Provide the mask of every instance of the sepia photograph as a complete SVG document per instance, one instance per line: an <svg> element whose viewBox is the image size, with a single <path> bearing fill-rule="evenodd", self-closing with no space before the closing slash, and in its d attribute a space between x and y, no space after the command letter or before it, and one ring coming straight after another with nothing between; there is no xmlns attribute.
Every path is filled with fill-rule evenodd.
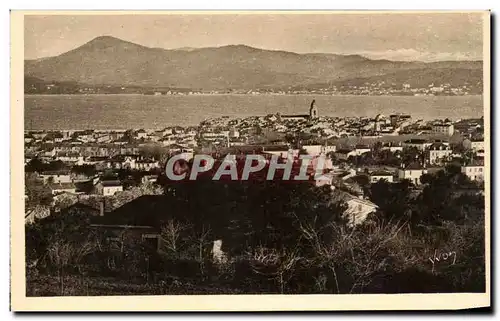
<svg viewBox="0 0 500 321"><path fill-rule="evenodd" d="M490 306L490 11L422 11L284 11L202 12L12 11L11 228L13 302L21 308L98 310L129 309L140 310L165 309L164 301L174 309L304 310L313 309L427 309Z"/></svg>

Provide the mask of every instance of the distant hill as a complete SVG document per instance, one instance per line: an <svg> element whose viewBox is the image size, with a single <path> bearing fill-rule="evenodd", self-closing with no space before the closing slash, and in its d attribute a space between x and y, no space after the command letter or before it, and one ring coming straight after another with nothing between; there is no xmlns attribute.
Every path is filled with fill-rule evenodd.
<svg viewBox="0 0 500 321"><path fill-rule="evenodd" d="M407 84L414 88L420 88L432 86L438 86L448 84L452 87L457 87L465 85L475 86L482 83L483 74L481 69L453 68L421 68L417 69L397 71L397 72L374 76L350 79L334 82L333 85L340 86L367 86L365 84L384 83L386 88L394 84Z"/></svg>
<svg viewBox="0 0 500 321"><path fill-rule="evenodd" d="M108 36L102 36L94 39L78 48L54 57L25 61L25 76L38 78L50 82L74 82L91 85L100 85L193 88L208 90L223 89L287 88L299 85L306 86L313 84L364 80L379 77L399 77L397 81L412 76L412 70L435 77L437 82L452 82L456 75L468 74L481 75L482 61L454 61L430 63L414 62L400 62L384 60L373 60L357 55L315 54L299 54L291 52L264 50L242 45L234 45L212 48L183 48L171 50L147 47Z"/></svg>
<svg viewBox="0 0 500 321"><path fill-rule="evenodd" d="M79 85L78 83L70 81L62 82L48 82L42 79L35 77L29 76L25 76L24 81L24 92L27 94L38 94L42 93L63 94L73 94L78 93Z"/></svg>

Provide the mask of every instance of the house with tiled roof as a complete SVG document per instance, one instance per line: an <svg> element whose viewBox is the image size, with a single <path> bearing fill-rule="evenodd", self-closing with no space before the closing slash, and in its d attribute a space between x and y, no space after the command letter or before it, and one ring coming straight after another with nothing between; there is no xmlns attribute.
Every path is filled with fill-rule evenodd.
<svg viewBox="0 0 500 321"><path fill-rule="evenodd" d="M374 171L369 174L370 182L371 183L375 183L381 180L384 180L391 183L394 181L394 177L393 173L387 171L379 170L378 171Z"/></svg>
<svg viewBox="0 0 500 321"><path fill-rule="evenodd" d="M425 139L411 139L404 141L402 145L405 148L413 148L411 147L417 148L417 149L422 151L432 144L432 143Z"/></svg>
<svg viewBox="0 0 500 321"><path fill-rule="evenodd" d="M428 171L426 167L419 163L415 162L405 167L398 169L398 177L401 181L402 180L406 179L411 181L414 185L419 185L421 184L421 180L420 180L422 175L427 174Z"/></svg>
<svg viewBox="0 0 500 321"><path fill-rule="evenodd" d="M471 150L475 151L473 152L479 152L477 151L483 150L483 153L485 148L484 139L479 137L475 137L477 138L464 139L463 143L464 148Z"/></svg>
<svg viewBox="0 0 500 321"><path fill-rule="evenodd" d="M99 194L105 196L111 196L118 192L124 191L123 190L123 184L118 180L100 180L95 186L97 194Z"/></svg>
<svg viewBox="0 0 500 321"><path fill-rule="evenodd" d="M351 157L356 156L356 151L352 149L344 148L340 149L335 152L335 157L340 160L348 160L350 156Z"/></svg>
<svg viewBox="0 0 500 321"><path fill-rule="evenodd" d="M431 165L443 163L452 153L452 151L449 145L440 142L436 142L436 143L431 144L428 148L427 154L429 162Z"/></svg>
<svg viewBox="0 0 500 321"><path fill-rule="evenodd" d="M39 174L40 178L45 182L54 183L71 183L72 181L71 174L69 170L59 170L55 171L45 171Z"/></svg>
<svg viewBox="0 0 500 321"><path fill-rule="evenodd" d="M51 191L52 195L57 195L63 193L68 193L75 194L76 192L76 187L74 183L70 182L59 182L57 183L49 183L48 185Z"/></svg>
<svg viewBox="0 0 500 321"><path fill-rule="evenodd" d="M361 195L357 196L347 192L336 189L333 193L334 197L338 198L346 203L347 207L344 213L345 218L348 220L348 224L352 226L361 224L367 219L369 215L377 211L378 207L376 204L365 198Z"/></svg>
<svg viewBox="0 0 500 321"><path fill-rule="evenodd" d="M484 181L485 171L484 163L484 159L485 158L477 157L468 162L468 163L461 166L461 172L467 176L470 180L475 181L480 181L478 182Z"/></svg>

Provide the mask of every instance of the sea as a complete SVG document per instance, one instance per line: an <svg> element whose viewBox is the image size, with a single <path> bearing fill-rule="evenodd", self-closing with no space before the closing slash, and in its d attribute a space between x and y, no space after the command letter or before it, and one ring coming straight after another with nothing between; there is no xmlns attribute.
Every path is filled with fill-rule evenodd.
<svg viewBox="0 0 500 321"><path fill-rule="evenodd" d="M413 119L431 120L448 118L454 120L469 118L478 118L483 116L483 99L481 95L467 96L338 96L316 95L165 95L161 96L145 95L26 95L24 101L25 130L70 130L93 129L153 129L176 125L183 126L197 125L205 119L226 116L230 118L257 116L279 113L284 114L307 114L311 102L314 98L320 115L336 117L363 116L374 117L378 114L388 115L395 113L410 114Z"/></svg>

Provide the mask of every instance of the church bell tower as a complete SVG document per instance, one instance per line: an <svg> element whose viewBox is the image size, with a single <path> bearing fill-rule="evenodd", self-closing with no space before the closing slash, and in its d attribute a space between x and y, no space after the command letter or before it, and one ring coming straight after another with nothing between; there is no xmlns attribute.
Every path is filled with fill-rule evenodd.
<svg viewBox="0 0 500 321"><path fill-rule="evenodd" d="M312 104L311 102L309 113L309 117L310 119L314 119L318 118L318 110L316 104L315 106L315 101L313 98Z"/></svg>

